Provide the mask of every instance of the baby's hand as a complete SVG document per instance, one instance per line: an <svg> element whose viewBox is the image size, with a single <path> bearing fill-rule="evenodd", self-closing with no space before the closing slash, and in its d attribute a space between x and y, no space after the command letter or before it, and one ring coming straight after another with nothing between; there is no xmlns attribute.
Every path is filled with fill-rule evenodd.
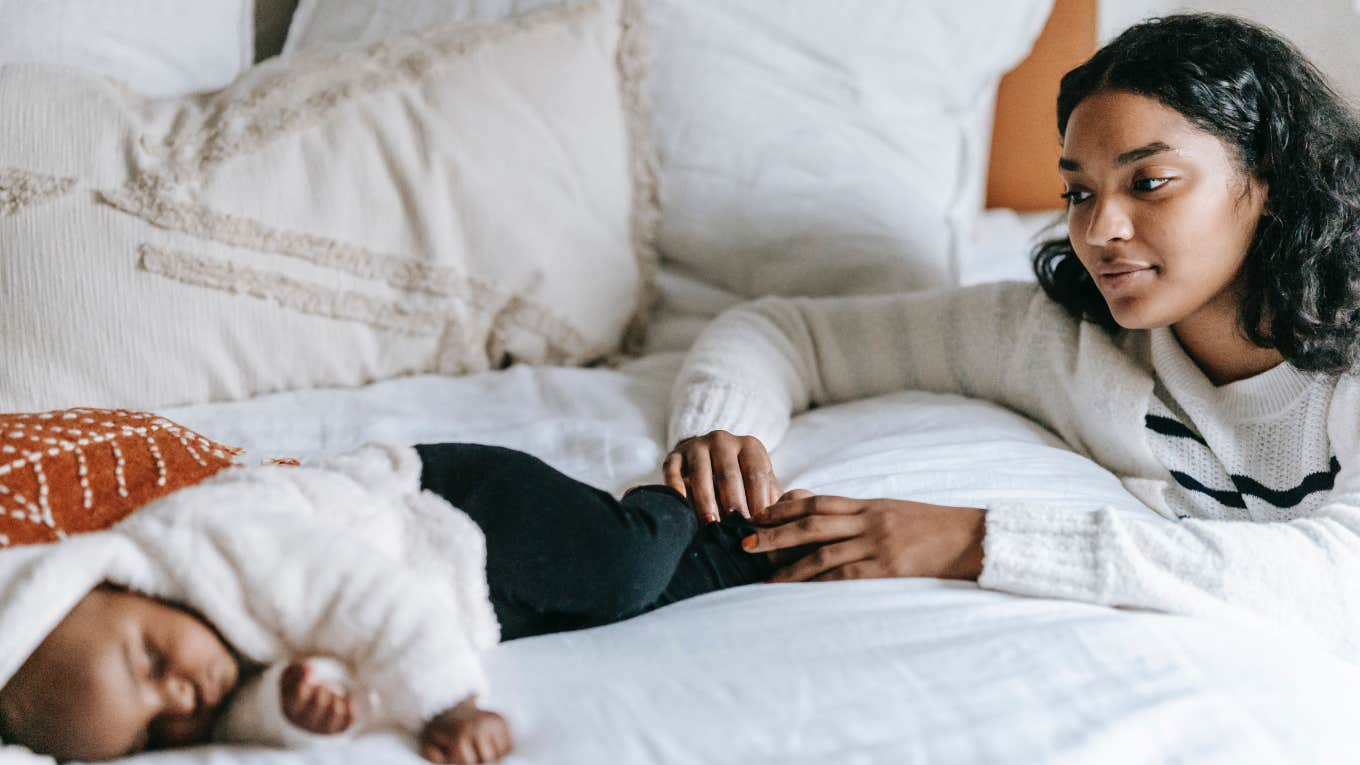
<svg viewBox="0 0 1360 765"><path fill-rule="evenodd" d="M337 734L347 729L353 721L353 706L349 694L317 680L306 661L291 663L284 671L280 680L282 706L285 716L293 725L315 734L328 735Z"/></svg>
<svg viewBox="0 0 1360 765"><path fill-rule="evenodd" d="M425 726L420 736L420 754L430 762L463 765L495 762L506 756L513 746L507 722L501 715L476 707L474 699L470 698L456 706L434 717Z"/></svg>

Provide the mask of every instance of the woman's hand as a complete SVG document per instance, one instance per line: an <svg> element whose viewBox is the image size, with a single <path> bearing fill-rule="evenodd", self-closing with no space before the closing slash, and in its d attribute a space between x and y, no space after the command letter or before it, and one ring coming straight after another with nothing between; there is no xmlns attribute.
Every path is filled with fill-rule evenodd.
<svg viewBox="0 0 1360 765"><path fill-rule="evenodd" d="M436 763L455 763L459 765L496 762L508 755L513 747L508 724L500 714L478 708L473 698L469 697L458 705L436 716L427 722L419 737L420 754L427 760Z"/></svg>
<svg viewBox="0 0 1360 765"><path fill-rule="evenodd" d="M976 580L982 571L984 524L984 510L942 506L892 499L862 500L831 496L813 496L803 492L791 492L780 501L755 514L754 521L762 527L742 541L747 552L769 552L816 545L794 561L778 569L770 582L785 582L902 577L931 577Z"/></svg>
<svg viewBox="0 0 1360 765"><path fill-rule="evenodd" d="M718 521L723 513L735 510L748 518L777 500L782 491L772 469L768 453L764 445L754 436L738 436L722 430L716 430L704 435L685 439L676 444L663 463L664 479L667 485L689 498L701 523Z"/></svg>

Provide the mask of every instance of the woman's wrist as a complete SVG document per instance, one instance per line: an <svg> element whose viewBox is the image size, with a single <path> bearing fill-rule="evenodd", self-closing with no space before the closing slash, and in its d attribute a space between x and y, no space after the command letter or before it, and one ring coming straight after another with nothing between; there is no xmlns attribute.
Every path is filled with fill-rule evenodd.
<svg viewBox="0 0 1360 765"><path fill-rule="evenodd" d="M951 578L976 581L981 575L983 570L985 527L985 511L975 508L958 508L961 533L966 537L961 554L957 557L954 565L946 577Z"/></svg>

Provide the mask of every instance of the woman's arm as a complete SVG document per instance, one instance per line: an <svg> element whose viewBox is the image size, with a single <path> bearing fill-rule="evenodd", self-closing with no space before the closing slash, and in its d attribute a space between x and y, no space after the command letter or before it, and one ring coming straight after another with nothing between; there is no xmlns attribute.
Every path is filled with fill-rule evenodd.
<svg viewBox="0 0 1360 765"><path fill-rule="evenodd" d="M775 582L906 576L976 579L982 587L1020 594L1227 619L1301 631L1323 647L1352 660L1360 660L1360 495L1334 495L1329 503L1302 520L1271 523L1166 519L1131 515L1109 508L1088 512L1024 504L997 504L986 510L933 506L901 500L861 500L803 495L769 506L755 521L773 525L759 530L746 548L753 553L815 545L814 550L776 572Z"/></svg>
<svg viewBox="0 0 1360 765"><path fill-rule="evenodd" d="M768 298L734 308L720 316L695 343L674 387L669 428L673 448L662 466L666 484L688 496L700 521L717 521L723 511L734 510L746 515L773 502L782 490L766 452L782 440L792 414L814 405L844 401L902 389L919 389L987 398L1009 406L1068 436L1062 421L1072 410L1052 394L1070 386L1061 376L1078 367L1069 357L1081 345L1076 324L1032 284L1008 283L922 293L822 299Z"/></svg>
<svg viewBox="0 0 1360 765"><path fill-rule="evenodd" d="M753 436L772 449L782 440L791 415L811 406L846 401L907 388L980 397L1011 405L1028 396L1028 389L1044 381L1018 378L1008 370L1027 326L1037 321L1063 320L1034 284L1001 283L938 291L877 296L807 299L766 298L728 310L703 332L690 351L672 392L669 431L670 443L718 430Z"/></svg>
<svg viewBox="0 0 1360 765"><path fill-rule="evenodd" d="M988 510L981 587L1011 592L1194 615L1224 617L1301 630L1315 637L1323 646L1352 660L1360 660L1360 496L1341 496L1302 519L1273 523L1132 517L1109 508L1086 514L1040 507L1000 506Z"/></svg>

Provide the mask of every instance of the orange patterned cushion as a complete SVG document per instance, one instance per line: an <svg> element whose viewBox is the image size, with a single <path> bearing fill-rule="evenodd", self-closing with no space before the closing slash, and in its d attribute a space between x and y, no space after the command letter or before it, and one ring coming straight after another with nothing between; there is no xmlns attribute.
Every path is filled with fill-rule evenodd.
<svg viewBox="0 0 1360 765"><path fill-rule="evenodd" d="M72 409L41 413L0 415L0 548L19 544L51 542L71 534L107 528L139 507L184 486L196 483L233 464L240 449L224 446L154 414L120 410Z"/></svg>

